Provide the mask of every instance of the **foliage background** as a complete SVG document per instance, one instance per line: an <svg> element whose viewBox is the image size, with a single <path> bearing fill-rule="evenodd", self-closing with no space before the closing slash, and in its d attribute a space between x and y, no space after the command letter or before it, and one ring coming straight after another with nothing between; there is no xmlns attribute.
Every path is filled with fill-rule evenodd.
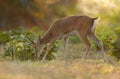
<svg viewBox="0 0 120 79"><path fill-rule="evenodd" d="M100 17L100 18L97 24L96 31L97 36L103 41L104 47L106 51L113 52L113 51L116 52L117 50L117 56L119 56L119 45L117 45L117 43L119 44L119 35L118 30L119 32L120 18L119 14L120 12L119 3L120 1L118 0L90 0L92 1L86 0L12 0L14 1L8 0L1 0L0 3L0 29L3 30L10 30L15 29L21 27L29 29L30 31L34 31L35 35L39 35L39 30L43 30L46 31L52 23L53 22L57 19L67 16L74 15L87 15L93 17ZM9 33L5 35L4 33L2 34L1 32L1 43L9 42L10 38L8 37L10 36ZM71 38L70 42L73 44L77 43L82 42L79 37L74 37L76 38ZM93 48L99 50L99 49L96 43L93 42ZM118 29L117 31L116 33L116 29ZM118 59L120 58L118 57L117 57ZM35 28L36 27L38 28Z"/></svg>

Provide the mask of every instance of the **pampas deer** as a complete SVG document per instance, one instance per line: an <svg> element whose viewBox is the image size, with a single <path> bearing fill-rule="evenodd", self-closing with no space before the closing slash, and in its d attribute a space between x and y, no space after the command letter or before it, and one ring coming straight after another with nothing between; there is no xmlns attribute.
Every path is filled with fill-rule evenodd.
<svg viewBox="0 0 120 79"><path fill-rule="evenodd" d="M96 22L98 18L99 17L93 18L92 18L88 16L68 16L70 17L66 17L56 21L52 24L46 33L42 38L40 36L39 39L35 44L36 48L36 58L39 59L39 58L42 53L42 51L45 45L47 45L49 42L49 44L42 60L43 61L45 60L46 56L54 43L58 40L63 39L64 39L64 54L65 60L67 55L66 52L67 54L68 41L68 37L72 35L76 35L76 34L80 36L85 44L86 44L87 48L86 46L86 51L84 57L82 58L86 59L85 58L89 52L91 47L91 45L88 39L89 36L92 40L93 40L98 44L102 51L104 51L103 46L100 40L96 37L95 32Z"/></svg>

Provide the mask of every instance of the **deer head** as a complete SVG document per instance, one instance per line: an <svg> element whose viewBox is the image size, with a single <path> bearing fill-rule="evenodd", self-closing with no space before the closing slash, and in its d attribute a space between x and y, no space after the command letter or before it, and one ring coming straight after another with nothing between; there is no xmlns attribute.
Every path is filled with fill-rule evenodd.
<svg viewBox="0 0 120 79"><path fill-rule="evenodd" d="M41 52L43 46L40 34L37 41L31 40L28 36L27 38L31 43L34 47L35 49L35 53L34 54L36 60L37 58L37 61L39 57L36 56L40 56L37 54L41 54L42 50Z"/></svg>

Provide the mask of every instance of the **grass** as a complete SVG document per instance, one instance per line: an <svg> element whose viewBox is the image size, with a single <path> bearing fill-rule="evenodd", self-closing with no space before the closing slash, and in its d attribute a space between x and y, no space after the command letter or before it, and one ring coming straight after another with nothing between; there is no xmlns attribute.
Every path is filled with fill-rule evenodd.
<svg viewBox="0 0 120 79"><path fill-rule="evenodd" d="M82 50L84 49L79 47L83 47L85 46L74 45L70 45L69 47L69 60L66 64L62 58L61 59L59 58L55 60L49 61L45 61L47 62L42 63L38 61L34 62L30 61L26 61L20 62L22 61L16 61L4 60L0 61L0 79L120 79L120 64L117 63L113 61L112 63L106 63L100 58L97 59L96 57L94 59L93 53L90 53L89 57L86 61L82 62L80 57L79 59L80 55L78 58L73 58L76 54L77 56L80 51L84 51ZM70 55L71 55L73 56L70 57ZM61 51L60 49L59 53ZM81 55L83 54L79 54ZM96 56L98 55L94 55ZM77 50L74 50L75 49Z"/></svg>
<svg viewBox="0 0 120 79"><path fill-rule="evenodd" d="M74 60L73 62L65 64L64 61L58 60L52 60L54 61L44 62L46 63L34 62L29 61L23 62L15 61L10 62L4 61L5 62L0 62L0 79L120 79L120 66L118 65L109 64L105 63L101 60L89 60L85 62L81 62L81 60Z"/></svg>

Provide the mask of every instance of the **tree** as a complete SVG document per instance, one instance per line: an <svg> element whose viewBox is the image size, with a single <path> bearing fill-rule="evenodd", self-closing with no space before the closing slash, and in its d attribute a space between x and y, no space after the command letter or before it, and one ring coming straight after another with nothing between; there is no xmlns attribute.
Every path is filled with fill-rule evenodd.
<svg viewBox="0 0 120 79"><path fill-rule="evenodd" d="M1 0L0 3L0 28L2 29L6 29L17 28L18 26L22 26L26 27L27 25L27 28L31 28L33 26L38 26L42 29L44 30L48 29L49 26L48 25L49 22L53 21L53 18L57 18L54 16L61 17L68 15L66 14L66 10L64 10L64 8L68 8L69 7L65 7L61 0L11 0L13 1L9 0ZM65 0L67 3L72 1L74 0L67 1L69 0Z"/></svg>

